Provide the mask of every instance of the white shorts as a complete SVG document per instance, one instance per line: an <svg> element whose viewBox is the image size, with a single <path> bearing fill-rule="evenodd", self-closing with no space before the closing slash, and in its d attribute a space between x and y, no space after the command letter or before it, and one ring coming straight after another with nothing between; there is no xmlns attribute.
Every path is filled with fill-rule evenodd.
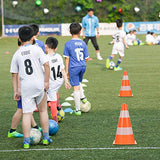
<svg viewBox="0 0 160 160"><path fill-rule="evenodd" d="M114 48L112 50L112 55L115 55L119 53L120 57L124 57L124 50L121 50Z"/></svg>
<svg viewBox="0 0 160 160"><path fill-rule="evenodd" d="M35 110L36 110L36 106L41 103L42 100L44 96L44 91L42 91L38 96L34 97L23 97L22 95L22 105L23 113L27 113L32 112Z"/></svg>
<svg viewBox="0 0 160 160"><path fill-rule="evenodd" d="M51 83L50 87L47 92L47 101L57 101L57 94L60 87L62 86L63 82L63 80L61 83L52 85Z"/></svg>

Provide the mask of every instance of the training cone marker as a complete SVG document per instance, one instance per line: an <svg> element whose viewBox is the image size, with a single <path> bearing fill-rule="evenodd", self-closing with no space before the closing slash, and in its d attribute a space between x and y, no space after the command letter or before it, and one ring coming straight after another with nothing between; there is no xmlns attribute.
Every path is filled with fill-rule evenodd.
<svg viewBox="0 0 160 160"><path fill-rule="evenodd" d="M122 82L121 88L120 92L119 97L132 97L133 96L130 85L127 71L124 71Z"/></svg>
<svg viewBox="0 0 160 160"><path fill-rule="evenodd" d="M87 85L83 83L82 84L81 83L82 87L87 87Z"/></svg>
<svg viewBox="0 0 160 160"><path fill-rule="evenodd" d="M83 83L87 83L89 81L87 79L83 79L82 81Z"/></svg>
<svg viewBox="0 0 160 160"><path fill-rule="evenodd" d="M68 97L64 100L69 101L73 101L75 99L72 97Z"/></svg>
<svg viewBox="0 0 160 160"><path fill-rule="evenodd" d="M134 137L133 133L130 119L128 110L127 105L128 104L122 104L122 106L119 119L117 130L116 137L113 143L115 145L133 145L137 144L134 138Z"/></svg>
<svg viewBox="0 0 160 160"><path fill-rule="evenodd" d="M71 104L67 102L65 102L61 104L62 107L71 106Z"/></svg>

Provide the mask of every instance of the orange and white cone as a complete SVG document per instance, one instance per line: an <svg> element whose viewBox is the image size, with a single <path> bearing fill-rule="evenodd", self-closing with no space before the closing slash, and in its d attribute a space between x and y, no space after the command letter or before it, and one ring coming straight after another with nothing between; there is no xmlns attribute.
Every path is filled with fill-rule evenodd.
<svg viewBox="0 0 160 160"><path fill-rule="evenodd" d="M133 96L130 85L127 71L124 71L122 82L121 88L120 92L119 97L132 97Z"/></svg>
<svg viewBox="0 0 160 160"><path fill-rule="evenodd" d="M133 145L137 144L134 138L134 137L133 133L130 119L128 110L127 105L128 104L122 104L122 106L120 114L119 121L117 129L116 137L113 143L115 145Z"/></svg>

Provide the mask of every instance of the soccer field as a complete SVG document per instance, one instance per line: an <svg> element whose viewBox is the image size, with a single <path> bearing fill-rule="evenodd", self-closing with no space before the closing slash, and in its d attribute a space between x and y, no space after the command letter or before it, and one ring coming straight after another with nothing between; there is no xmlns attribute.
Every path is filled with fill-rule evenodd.
<svg viewBox="0 0 160 160"><path fill-rule="evenodd" d="M94 160L160 160L160 141L159 137L160 129L160 105L159 98L160 86L159 82L160 54L160 46L132 46L129 50L125 50L125 57L122 62L121 66L124 70L116 72L112 70L107 70L105 67L106 58L110 55L112 49L112 45L108 45L108 42L111 41L111 36L103 36L98 40L100 47L102 56L104 60L99 62L96 58L96 54L90 42L89 45L89 53L93 60L87 62L87 69L84 78L88 80L87 86L85 89L85 94L92 105L91 111L80 116L71 115L67 113L65 119L59 125L59 129L58 134L52 137L53 143L48 146L38 145L30 147L30 150L24 150L22 147L23 138L8 138L7 133L10 128L12 117L16 110L16 103L13 99L12 83L10 71L10 63L13 55L17 48L17 38L6 38L0 39L0 76L0 130L0 160L28 160L32 159L47 160L63 159L70 160L70 159L77 160L89 159ZM122 103L126 103L128 106L134 137L138 145L117 146L112 144L115 138ZM127 70L129 78L132 92L134 96L130 98L117 97L120 91L123 74ZM60 102L63 103L67 97L71 95L72 91L73 90L67 91L63 85L59 92L60 98ZM62 37L56 36L59 41L58 52L62 55L65 42L69 40L72 37ZM40 124L38 112L33 114L38 124ZM21 122L18 127L17 131L22 132ZM144 41L145 36L136 36ZM38 39L45 41L46 37L41 37ZM74 102L71 100L72 108L74 107ZM115 64L118 57L118 55L114 60ZM7 50L10 54L5 54Z"/></svg>

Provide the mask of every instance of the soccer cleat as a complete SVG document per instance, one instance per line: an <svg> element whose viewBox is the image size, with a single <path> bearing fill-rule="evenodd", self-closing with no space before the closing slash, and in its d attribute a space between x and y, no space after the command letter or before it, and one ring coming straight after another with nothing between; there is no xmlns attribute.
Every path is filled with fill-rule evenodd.
<svg viewBox="0 0 160 160"><path fill-rule="evenodd" d="M110 61L108 58L106 61L106 68L109 69L109 65Z"/></svg>
<svg viewBox="0 0 160 160"><path fill-rule="evenodd" d="M43 144L44 145L48 145L53 142L52 139L48 138L48 139L43 138L45 139L42 140Z"/></svg>
<svg viewBox="0 0 160 160"><path fill-rule="evenodd" d="M14 138L12 137L16 138L20 138L24 137L24 135L20 133L19 133L16 131L15 131L11 133L9 131L8 134L8 138Z"/></svg>
<svg viewBox="0 0 160 160"><path fill-rule="evenodd" d="M24 142L23 143L23 148L25 149L29 149L30 147L30 143Z"/></svg>
<svg viewBox="0 0 160 160"><path fill-rule="evenodd" d="M85 103L87 102L87 98L86 97L81 99L82 103L86 104Z"/></svg>
<svg viewBox="0 0 160 160"><path fill-rule="evenodd" d="M42 134L42 128L40 127L38 129Z"/></svg>
<svg viewBox="0 0 160 160"><path fill-rule="evenodd" d="M98 58L96 59L100 60L104 60L103 59L100 55L96 57Z"/></svg>
<svg viewBox="0 0 160 160"><path fill-rule="evenodd" d="M122 68L118 66L119 67L114 67L114 71L118 71L122 70Z"/></svg>
<svg viewBox="0 0 160 160"><path fill-rule="evenodd" d="M78 116L81 116L81 111L79 110L80 111L72 110L74 111L69 113L72 114L74 114Z"/></svg>

